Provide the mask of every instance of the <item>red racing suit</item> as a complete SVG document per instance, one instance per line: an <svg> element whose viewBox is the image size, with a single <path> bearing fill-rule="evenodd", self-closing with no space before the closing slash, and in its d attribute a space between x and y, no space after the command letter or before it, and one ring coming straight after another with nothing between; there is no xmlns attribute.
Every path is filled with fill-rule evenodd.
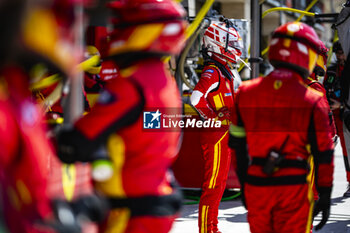
<svg viewBox="0 0 350 233"><path fill-rule="evenodd" d="M324 101L327 106L328 109L329 123L331 125L332 131L332 137L334 141L336 140L335 135L336 137L337 132L332 111L331 110L328 103L326 91L324 87L321 83L310 77L306 79L305 78L305 83L310 87L322 93L322 101ZM310 176L309 174L310 182L311 182L313 186L313 190L315 199L316 201L318 199L318 195L315 184L314 183L314 168L313 159L314 158L310 157Z"/></svg>
<svg viewBox="0 0 350 233"><path fill-rule="evenodd" d="M35 224L40 220L48 219L51 215L51 208L47 192L47 187L49 158L53 156L53 150L47 138L45 129L41 113L37 106L31 100L31 96L27 76L19 67L7 67L2 70L1 76L6 78L1 78L0 109L0 117L1 121L0 134L0 180L2 205L5 221L10 232L17 233L40 232L46 232L43 230L39 230Z"/></svg>
<svg viewBox="0 0 350 233"><path fill-rule="evenodd" d="M98 98L99 94L106 84L108 82L113 79L117 78L118 73L116 65L111 61L107 60L108 61L103 61L101 64L101 70L99 74L93 74L86 72L85 71L84 78L84 89L86 93L86 99L89 106L92 107L96 102Z"/></svg>
<svg viewBox="0 0 350 233"><path fill-rule="evenodd" d="M228 113L233 104L233 96L234 92L233 85L233 76L227 64L218 59L208 61L203 70L199 81L193 91L191 97L191 103L197 110L204 119L215 118L221 121L222 127L216 131L210 130L203 130L200 135L200 139L203 151L204 165L204 181L202 185L202 192L199 205L198 225L200 233L217 232L218 216L218 210L221 199L226 186L226 182L230 166L231 158L231 151L228 145L228 137L229 117Z"/></svg>
<svg viewBox="0 0 350 233"><path fill-rule="evenodd" d="M175 159L179 148L179 139L181 131L177 129L172 130L158 129L147 129L144 124L144 118L146 114L153 114L155 122L161 123L158 113L170 115L175 114L181 114L181 101L175 81L167 71L162 61L157 58L151 58L146 60L140 61L120 71L120 77L110 80L100 95L98 101L89 113L76 122L74 129L65 133L59 141L59 145L70 145L77 149L75 160L86 161L92 161L88 156L101 145L106 146L109 157L113 165L114 172L111 178L105 181L95 182L95 188L109 199L112 209L105 224L101 227L101 231L106 232L145 233L165 233L170 231L172 224L176 217L182 199L171 185L168 169Z"/></svg>
<svg viewBox="0 0 350 233"><path fill-rule="evenodd" d="M327 94L325 89L323 85L319 82L310 78L309 78L305 81L308 86L322 93L323 98L322 98L325 103L328 107L329 123L331 125L332 131L333 132L332 134L333 138L335 136L337 132L335 124L335 120L334 119L333 114L329 106L329 104L327 98Z"/></svg>
<svg viewBox="0 0 350 233"><path fill-rule="evenodd" d="M309 232L312 220L313 198L312 189L307 182L308 167L307 162L311 152L314 157L318 192L330 191L332 186L334 165L333 164L333 151L332 130L329 124L328 109L319 92L307 87L299 75L290 70L280 68L270 73L267 77L254 79L243 83L236 94L234 109L232 115L232 124L230 128L230 146L235 149L237 157L237 172L240 180L244 185L245 202L248 210L248 221L252 233L263 232ZM283 159L275 166L270 174L264 171L269 161L273 161L272 157L267 156L276 153ZM252 162L249 163L248 153Z"/></svg>

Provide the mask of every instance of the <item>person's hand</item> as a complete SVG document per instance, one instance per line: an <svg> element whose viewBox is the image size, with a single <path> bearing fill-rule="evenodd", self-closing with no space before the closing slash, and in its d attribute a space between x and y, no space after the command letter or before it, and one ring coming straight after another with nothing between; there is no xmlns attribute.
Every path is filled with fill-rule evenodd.
<svg viewBox="0 0 350 233"><path fill-rule="evenodd" d="M332 111L340 108L341 107L341 103L338 101L332 98L330 98L331 102L330 104L330 108Z"/></svg>
<svg viewBox="0 0 350 233"><path fill-rule="evenodd" d="M75 201L71 202L71 206L76 216L82 216L87 217L90 221L98 223L102 223L105 219L109 210L109 206L108 202L106 198L102 196L94 194L88 194L90 195L85 195L78 197Z"/></svg>
<svg viewBox="0 0 350 233"><path fill-rule="evenodd" d="M320 230L326 223L330 215L331 195L331 188L321 188L317 191L319 191L319 198L316 202L314 207L313 216L313 217L317 216L321 211L322 213L322 218L320 222L315 228L316 231Z"/></svg>
<svg viewBox="0 0 350 233"><path fill-rule="evenodd" d="M71 128L62 128L56 132L57 144L57 155L60 160L64 163L71 164L77 161L77 149L72 141L72 139L74 136L74 130Z"/></svg>

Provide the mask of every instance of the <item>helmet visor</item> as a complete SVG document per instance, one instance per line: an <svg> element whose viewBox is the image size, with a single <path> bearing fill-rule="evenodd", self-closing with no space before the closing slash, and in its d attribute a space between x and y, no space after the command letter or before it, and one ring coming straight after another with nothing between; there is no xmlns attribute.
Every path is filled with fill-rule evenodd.
<svg viewBox="0 0 350 233"><path fill-rule="evenodd" d="M237 50L241 52L242 52L243 48L243 44L242 40L238 39L240 40L229 40L228 42L228 46Z"/></svg>

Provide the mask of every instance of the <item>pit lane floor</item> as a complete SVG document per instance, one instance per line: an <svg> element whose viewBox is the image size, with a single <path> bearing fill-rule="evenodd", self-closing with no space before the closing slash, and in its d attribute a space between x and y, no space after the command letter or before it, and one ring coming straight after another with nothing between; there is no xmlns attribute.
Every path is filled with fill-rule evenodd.
<svg viewBox="0 0 350 233"><path fill-rule="evenodd" d="M316 233L350 233L350 198L344 198L342 194L346 191L347 185L346 176L343 158L340 143L337 144L335 151L335 160L334 185L332 195L332 199L331 214L326 226L325 226ZM222 201L219 208L219 230L223 233L250 233L249 226L247 222L247 212L242 205L240 200L234 200L232 201ZM198 204L194 204L192 205L184 205L181 212L181 216L177 218L170 233L197 233L198 231L197 221L198 213ZM321 218L319 214L314 221L314 225L317 225Z"/></svg>

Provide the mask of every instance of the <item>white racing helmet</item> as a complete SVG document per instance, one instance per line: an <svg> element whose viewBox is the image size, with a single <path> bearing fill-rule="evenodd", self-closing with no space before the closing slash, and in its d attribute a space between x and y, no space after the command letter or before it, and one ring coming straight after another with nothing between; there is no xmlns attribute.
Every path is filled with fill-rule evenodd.
<svg viewBox="0 0 350 233"><path fill-rule="evenodd" d="M243 44L242 39L238 32L232 25L228 25L224 22L212 22L206 30L203 37L203 44L206 50L219 56L222 57L235 64L239 58L242 54Z"/></svg>

